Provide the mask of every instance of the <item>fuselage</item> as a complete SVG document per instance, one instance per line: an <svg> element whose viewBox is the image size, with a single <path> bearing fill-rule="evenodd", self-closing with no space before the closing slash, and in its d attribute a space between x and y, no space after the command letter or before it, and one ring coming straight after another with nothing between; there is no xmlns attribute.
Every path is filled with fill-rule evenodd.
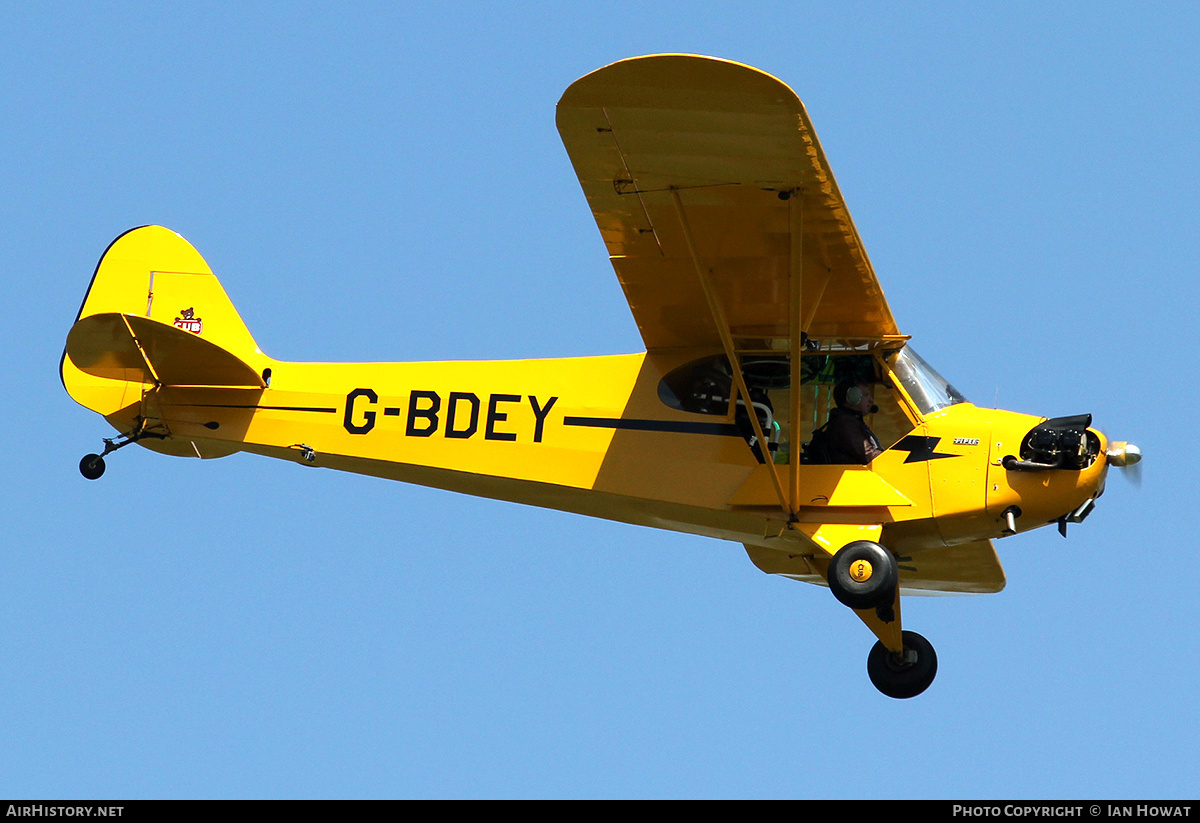
<svg viewBox="0 0 1200 823"><path fill-rule="evenodd" d="M999 537L1052 522L1072 512L1101 491L1106 467L1103 455L1079 471L1022 472L1004 468L1004 457L1017 455L1028 432L1046 419L959 402L924 414L883 357L879 360L890 424L885 451L866 466L797 465L800 498L785 510L770 473L787 478L797 449L760 463L732 414L700 414L673 407L663 400L662 381L682 364L711 356L713 352L677 352L544 360L349 364L260 361L271 377L267 389L163 386L109 418L120 430L128 428L135 413L162 420L170 439L142 441L145 446L175 454L214 457L243 450L317 467L327 467L489 497L764 546L776 546L779 535L795 524L882 524L885 544L899 552Z"/></svg>

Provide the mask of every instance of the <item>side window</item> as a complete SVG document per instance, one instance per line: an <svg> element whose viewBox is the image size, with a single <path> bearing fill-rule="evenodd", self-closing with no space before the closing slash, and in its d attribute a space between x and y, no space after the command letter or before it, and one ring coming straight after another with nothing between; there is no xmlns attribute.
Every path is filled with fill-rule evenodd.
<svg viewBox="0 0 1200 823"><path fill-rule="evenodd" d="M659 398L666 406L688 412L713 415L726 415L729 410L732 376L732 370L727 359L722 355L691 362L674 369L661 380L658 389Z"/></svg>
<svg viewBox="0 0 1200 823"><path fill-rule="evenodd" d="M776 356L746 357L742 363L742 373L750 394L750 403L744 398L732 399L735 393L732 368L725 356L716 356L686 364L673 370L660 381L658 392L660 400L669 407L693 413L728 416L732 410L734 423L759 461L787 462L789 438L786 427L788 388L790 377L788 359ZM751 413L756 415L766 441L765 447L759 443L750 418Z"/></svg>

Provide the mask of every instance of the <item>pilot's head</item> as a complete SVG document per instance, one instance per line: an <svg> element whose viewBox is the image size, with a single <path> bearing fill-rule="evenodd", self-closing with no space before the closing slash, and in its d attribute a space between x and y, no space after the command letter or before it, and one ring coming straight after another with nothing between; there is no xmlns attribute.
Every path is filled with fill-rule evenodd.
<svg viewBox="0 0 1200 823"><path fill-rule="evenodd" d="M863 415L871 413L875 410L873 394L870 384L863 382L856 383L852 382L843 382L836 385L834 389L834 401L838 407Z"/></svg>

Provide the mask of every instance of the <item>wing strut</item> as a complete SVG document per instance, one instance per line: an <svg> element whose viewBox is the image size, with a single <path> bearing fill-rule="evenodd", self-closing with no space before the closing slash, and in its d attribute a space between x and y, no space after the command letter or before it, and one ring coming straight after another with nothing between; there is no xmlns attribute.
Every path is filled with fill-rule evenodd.
<svg viewBox="0 0 1200 823"><path fill-rule="evenodd" d="M767 442L748 390L726 317L711 283L697 253L691 230L677 187L673 185L670 189L683 231L688 250L693 263L732 370L734 383L740 396L744 399L748 415L764 461L770 467L770 476L782 509L790 516L794 514L788 503L778 472L767 448Z"/></svg>
<svg viewBox="0 0 1200 823"><path fill-rule="evenodd" d="M789 251L789 344L790 370L789 413L790 417L789 454L789 476L791 513L794 517L800 506L800 445L799 441L801 414L801 361L802 345L801 300L803 280L803 193L801 189L793 192L789 199L790 246Z"/></svg>

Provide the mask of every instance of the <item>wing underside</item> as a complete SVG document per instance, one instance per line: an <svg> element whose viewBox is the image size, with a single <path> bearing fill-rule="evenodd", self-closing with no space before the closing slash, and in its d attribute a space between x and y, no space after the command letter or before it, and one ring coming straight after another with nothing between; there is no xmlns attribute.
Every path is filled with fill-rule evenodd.
<svg viewBox="0 0 1200 823"><path fill-rule="evenodd" d="M799 328L814 338L884 339L899 332L805 110L795 93L777 78L739 63L687 55L661 55L621 61L585 76L569 87L558 104L557 124L647 348L721 345L719 325L696 272L704 268L738 351L788 351L793 310L799 310ZM789 296L792 276L800 280L799 307Z"/></svg>

